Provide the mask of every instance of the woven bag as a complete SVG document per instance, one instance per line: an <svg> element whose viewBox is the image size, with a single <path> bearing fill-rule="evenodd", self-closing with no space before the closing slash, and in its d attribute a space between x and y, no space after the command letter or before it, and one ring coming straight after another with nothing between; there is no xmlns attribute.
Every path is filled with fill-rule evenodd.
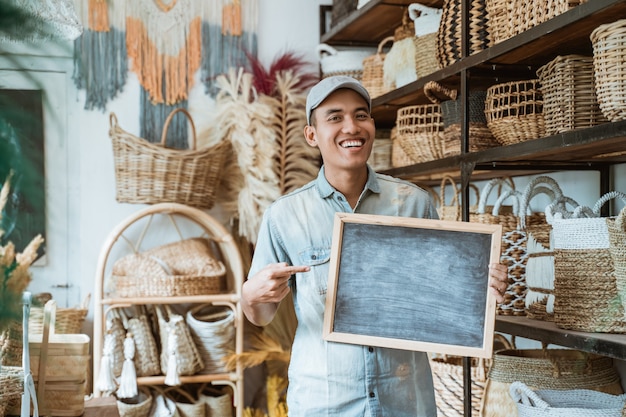
<svg viewBox="0 0 626 417"><path fill-rule="evenodd" d="M622 19L612 23L600 25L591 33L590 37L593 47L593 62L595 82L595 90L597 95L599 106L603 114L609 121L613 122L626 119L626 81L623 76L622 66L626 58L626 19Z"/></svg>
<svg viewBox="0 0 626 417"><path fill-rule="evenodd" d="M416 64L416 58L417 52L415 46L414 22L408 17L408 10L404 12L401 25L394 30L394 42L385 59L383 66L383 79L386 86L394 85L399 88L417 80Z"/></svg>
<svg viewBox="0 0 626 417"><path fill-rule="evenodd" d="M223 263L215 258L212 249L208 240L203 238L191 238L162 245L140 253L126 255L114 263L111 278L116 294L120 297L161 297L216 294L226 289L226 269Z"/></svg>
<svg viewBox="0 0 626 417"><path fill-rule="evenodd" d="M494 136L500 144L507 145L535 139L545 136L545 123L543 113L543 98L538 79L497 84L487 89L485 104L486 123Z"/></svg>
<svg viewBox="0 0 626 417"><path fill-rule="evenodd" d="M235 353L235 328L233 324L235 317L235 312L232 307L225 306L203 305L198 305L189 310L186 314L186 320L189 326L192 336L202 358L204 363L204 368L198 373L209 374L214 374L227 372L224 358Z"/></svg>
<svg viewBox="0 0 626 417"><path fill-rule="evenodd" d="M124 325L128 333L132 335L135 345L135 357L134 359L137 376L151 376L160 374L161 369L157 344L153 331L150 318L145 306L134 306L133 311L133 315L127 316L123 309L118 310L123 319Z"/></svg>
<svg viewBox="0 0 626 417"><path fill-rule="evenodd" d="M395 85L385 85L383 77L383 67L386 54L383 50L385 46L394 41L393 35L383 39L378 45L376 54L364 58L363 63L363 68L362 83L369 93L371 98L375 98L388 92L395 88Z"/></svg>
<svg viewBox="0 0 626 417"><path fill-rule="evenodd" d="M450 175L444 175L440 185L440 193L438 197L439 206L437 206L437 210L440 220L457 221L462 221L462 214L460 201L462 192L462 187L456 184L455 180ZM452 198L449 205L446 205L446 188L448 184L452 186ZM476 203L479 199L479 189L473 184L469 184L469 188L474 192ZM470 216L474 216L477 209L477 204L469 207Z"/></svg>
<svg viewBox="0 0 626 417"><path fill-rule="evenodd" d="M594 80L593 57L579 55L566 55L557 57L537 70L537 75L540 81L543 95L543 107L546 135L553 135L581 128L592 127L608 121L601 111L598 103Z"/></svg>
<svg viewBox="0 0 626 417"><path fill-rule="evenodd" d="M180 387L172 387L164 390L164 395L173 401L180 417L205 417L206 415L213 416L207 413L205 403L199 400L195 395Z"/></svg>
<svg viewBox="0 0 626 417"><path fill-rule="evenodd" d="M555 289L555 322L558 327L566 329L591 332L620 333L626 332L626 321L624 317L624 309L618 293L612 258L609 249L610 244L606 219L600 216L601 207L611 200L618 198L625 204L626 194L615 191L603 195L595 204L593 208L578 206L569 218L558 211L558 207L549 206L546 211L546 215L553 228L555 273L554 285Z"/></svg>
<svg viewBox="0 0 626 417"><path fill-rule="evenodd" d="M415 56L415 61L416 74L418 79L426 76L436 71L440 68L437 58L437 33L441 20L442 10L438 8L429 7L419 3L413 3L408 6L409 17L414 21L415 34L414 41L416 53Z"/></svg>
<svg viewBox="0 0 626 417"><path fill-rule="evenodd" d="M615 369L611 358L575 350L563 349L550 349L546 347L542 349L518 349L502 350L494 353L485 386L480 417L509 417L517 415L516 405L508 392L513 382L520 381L535 389L553 389L557 390L580 389L586 389L613 394L622 394L623 390L620 382L620 377Z"/></svg>
<svg viewBox="0 0 626 417"><path fill-rule="evenodd" d="M112 141L115 169L116 191L116 201L123 203L133 203L152 204L170 202L206 209L212 208L216 199L216 191L222 176L224 163L231 148L229 142L223 141L213 146L196 149L196 132L191 116L185 109L179 108L172 111L165 121L160 144L155 144L127 132L120 127L114 113L110 113L110 126L109 135ZM193 131L188 150L166 148L167 130L173 117L181 111L188 119Z"/></svg>
<svg viewBox="0 0 626 417"><path fill-rule="evenodd" d="M517 227L518 221L517 215L519 202L517 199L512 200L514 205L503 205L504 199L499 202L497 209L494 204L490 205L488 203L493 191L496 190L495 199L498 200L509 190L515 190L515 184L510 176L490 179L479 193L478 203L475 214L470 215L470 221L485 224L499 224L503 226L503 233L513 230Z"/></svg>
<svg viewBox="0 0 626 417"><path fill-rule="evenodd" d="M443 0L442 13L440 25L437 32L437 59L440 67L444 68L456 62L462 58L461 38L462 18L462 1L458 0ZM489 34L488 21L488 17L485 0L477 0L470 2L469 19L467 23L469 26L469 56L487 48L492 44Z"/></svg>
<svg viewBox="0 0 626 417"><path fill-rule="evenodd" d="M182 375L193 375L204 369L204 364L202 358L199 353L188 326L183 316L173 312L168 304L163 307L159 306L155 306L158 319L159 334L161 350L161 370L166 377L165 382L166 385L175 386L180 384L178 377Z"/></svg>
<svg viewBox="0 0 626 417"><path fill-rule="evenodd" d="M533 390L525 384L519 381L513 383L510 388L510 394L517 407L518 417L622 417L626 411L626 395L613 395L590 390Z"/></svg>
<svg viewBox="0 0 626 417"><path fill-rule="evenodd" d="M622 302L624 311L626 311L626 207L624 207L616 218L606 218L609 241L609 251L613 264L616 283L618 294Z"/></svg>
<svg viewBox="0 0 626 417"><path fill-rule="evenodd" d="M415 105L403 107L398 110L396 119L397 135L397 140L400 146L403 150L413 161L424 162L443 158L443 141L444 143L443 123L440 106L437 104L426 104L424 105Z"/></svg>
<svg viewBox="0 0 626 417"><path fill-rule="evenodd" d="M424 92L427 98L436 104L440 104L444 128L444 157L454 156L460 154L461 150L461 128L460 124L462 103L457 96L457 91L448 88L434 81L429 81L424 86ZM488 127L485 115L485 105L486 91L470 91L468 99L469 129L469 152L475 152L491 148L499 145L495 138Z"/></svg>

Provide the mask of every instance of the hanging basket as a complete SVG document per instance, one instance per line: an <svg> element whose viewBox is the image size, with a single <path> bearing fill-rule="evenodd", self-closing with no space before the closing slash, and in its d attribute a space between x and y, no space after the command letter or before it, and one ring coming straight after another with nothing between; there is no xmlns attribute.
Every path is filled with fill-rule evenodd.
<svg viewBox="0 0 626 417"><path fill-rule="evenodd" d="M230 147L229 142L224 141L211 147L196 149L196 132L191 116L185 109L179 108L172 111L165 121L160 144L154 144L142 138L133 135L121 128L114 113L110 113L110 129L109 133L113 147L116 187L116 200L121 203L135 203L150 204L170 202L206 209L212 208L216 199L216 193L223 171L223 166ZM179 112L183 113L189 120L193 134L190 140L190 149L186 150L166 148L167 129L174 115Z"/></svg>

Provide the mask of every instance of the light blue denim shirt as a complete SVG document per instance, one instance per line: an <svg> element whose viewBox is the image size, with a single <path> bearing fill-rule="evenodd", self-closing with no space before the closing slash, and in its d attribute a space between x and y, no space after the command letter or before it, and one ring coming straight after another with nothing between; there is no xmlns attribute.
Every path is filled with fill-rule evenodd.
<svg viewBox="0 0 626 417"><path fill-rule="evenodd" d="M336 212L353 212L343 195L332 187L325 178L323 166L316 180L289 194L280 198L267 209L262 222L249 276L253 275L269 263L286 262L291 265L310 265L310 271L291 278L291 286L298 325L291 353L287 399L290 417L340 416L345 417L381 416L394 417L436 417L436 410L431 370L425 353L323 341L322 333L334 217ZM429 193L409 182L376 173L369 167L368 180L354 211L358 213L427 218L437 218ZM372 315L362 320L376 320L376 312L372 310ZM367 263L367 253L362 258ZM419 323L405 323L409 326Z"/></svg>

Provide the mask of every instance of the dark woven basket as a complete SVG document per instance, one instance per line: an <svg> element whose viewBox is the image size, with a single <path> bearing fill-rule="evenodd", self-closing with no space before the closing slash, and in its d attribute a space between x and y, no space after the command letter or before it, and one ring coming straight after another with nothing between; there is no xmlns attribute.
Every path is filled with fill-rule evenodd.
<svg viewBox="0 0 626 417"><path fill-rule="evenodd" d="M461 59L462 55L461 50L462 11L461 0L444 0L442 10L442 15L437 37L437 59L441 68L444 68ZM488 28L488 16L486 4L486 0L472 0L469 12L469 55L476 53L489 47L492 43Z"/></svg>

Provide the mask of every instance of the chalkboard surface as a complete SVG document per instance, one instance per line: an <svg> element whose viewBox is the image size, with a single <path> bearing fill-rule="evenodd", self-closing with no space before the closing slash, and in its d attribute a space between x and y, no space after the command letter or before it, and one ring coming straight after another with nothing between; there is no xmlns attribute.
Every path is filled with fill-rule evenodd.
<svg viewBox="0 0 626 417"><path fill-rule="evenodd" d="M501 226L384 216L341 213L336 216L323 335L327 340L351 343L479 357L490 357L495 316L495 299L488 290L488 264L498 261L500 250Z"/></svg>

